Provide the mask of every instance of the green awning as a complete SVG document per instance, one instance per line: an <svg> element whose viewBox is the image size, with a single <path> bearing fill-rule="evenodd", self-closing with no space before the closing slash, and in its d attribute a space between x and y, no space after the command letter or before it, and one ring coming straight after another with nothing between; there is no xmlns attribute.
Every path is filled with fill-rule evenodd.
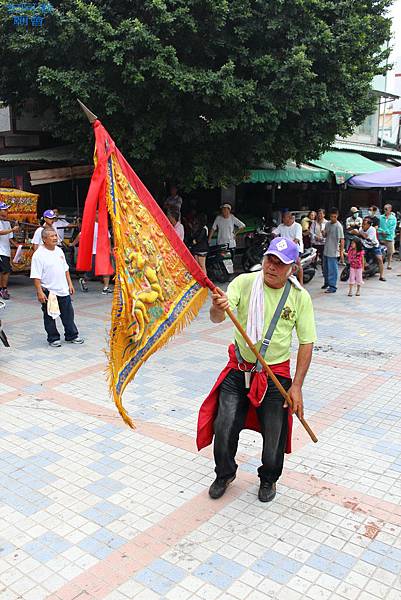
<svg viewBox="0 0 401 600"><path fill-rule="evenodd" d="M246 183L305 183L309 182L313 183L330 181L331 177L331 173L327 169L318 168L308 165L302 164L299 168L293 161L288 161L284 169L277 169L272 166L267 168L253 169L249 172L249 176L245 180Z"/></svg>
<svg viewBox="0 0 401 600"><path fill-rule="evenodd" d="M321 155L319 159L311 161L309 162L313 165L330 171L334 174L337 184L345 183L348 179L355 175L375 172L386 169L386 167L363 156L355 152L337 151L328 151Z"/></svg>

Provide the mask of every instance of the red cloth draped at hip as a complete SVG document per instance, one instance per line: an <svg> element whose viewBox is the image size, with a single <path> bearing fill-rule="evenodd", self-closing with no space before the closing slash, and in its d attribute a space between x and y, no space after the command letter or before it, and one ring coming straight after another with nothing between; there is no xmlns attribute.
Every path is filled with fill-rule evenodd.
<svg viewBox="0 0 401 600"><path fill-rule="evenodd" d="M198 418L197 437L197 448L200 450L212 443L214 433L213 426L218 408L219 390L220 386L228 374L232 369L239 370L251 370L254 366L254 364L243 362L240 369L236 355L234 344L231 344L228 349L229 359L228 363L219 376L211 391L200 407ZM249 429L260 432L260 426L256 410L262 401L267 390L268 386L268 374L264 371L252 373L251 386L248 395L250 402L247 416L244 425L244 429ZM290 379L290 360L270 366L274 374L286 378ZM291 442L293 418L290 410L288 410L288 432L285 453L291 453Z"/></svg>

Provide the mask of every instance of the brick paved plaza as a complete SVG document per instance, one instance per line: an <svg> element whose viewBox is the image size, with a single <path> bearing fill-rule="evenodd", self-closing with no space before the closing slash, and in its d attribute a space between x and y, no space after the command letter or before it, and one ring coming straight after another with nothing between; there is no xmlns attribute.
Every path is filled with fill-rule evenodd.
<svg viewBox="0 0 401 600"><path fill-rule="evenodd" d="M209 500L207 489L214 476L211 448L197 454L194 439L198 407L225 362L231 326L210 324L206 306L191 327L149 361L125 393L125 405L138 424L135 432L125 426L108 397L104 371L107 323L111 298L100 295L100 284L92 283L88 295L77 291L75 299L76 321L86 344L49 348L46 343L40 309L28 279L19 277L11 281L12 298L1 315L12 349L0 348L0 600L92 600L96 599L119 600L262 600L266 598L326 600L400 600L401 594L401 357L400 264L398 260L386 283L367 281L360 298L347 298L344 283L335 296L323 295L320 273L308 287L314 299L319 337L305 391L306 416L320 439L315 446L296 423L293 454L288 459L275 502L264 506L257 499L260 440L256 433L246 432L241 436L238 478L220 501Z"/></svg>

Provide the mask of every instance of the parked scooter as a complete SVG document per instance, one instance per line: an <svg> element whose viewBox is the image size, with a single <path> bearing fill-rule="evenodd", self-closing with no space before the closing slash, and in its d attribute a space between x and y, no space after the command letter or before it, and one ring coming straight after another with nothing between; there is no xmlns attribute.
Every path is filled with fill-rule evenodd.
<svg viewBox="0 0 401 600"><path fill-rule="evenodd" d="M374 276L379 273L379 269L377 261L373 252L366 251L365 247L365 268L363 272L363 278L369 278ZM350 273L350 266L348 260L346 260L346 264L340 275L340 280L344 282L348 281ZM383 259L383 263L386 263L387 259L387 247L381 245L380 247Z"/></svg>
<svg viewBox="0 0 401 600"><path fill-rule="evenodd" d="M227 282L234 271L232 256L228 244L221 244L221 245L210 246L206 259L206 267L209 278L213 281L217 281L219 283Z"/></svg>
<svg viewBox="0 0 401 600"><path fill-rule="evenodd" d="M2 323L0 319L0 339L5 347L10 347L10 345L9 343L6 335L2 328ZM0 300L0 309L4 309L6 305L4 301L2 300Z"/></svg>
<svg viewBox="0 0 401 600"><path fill-rule="evenodd" d="M305 252L300 255L300 259L301 265L303 269L303 283L306 284L312 280L315 275L317 268L317 261L318 257L316 248L308 248Z"/></svg>
<svg viewBox="0 0 401 600"><path fill-rule="evenodd" d="M265 219L262 217L262 225L246 236L246 242L248 246L242 257L242 267L245 272L249 272L255 264L259 264L261 262L263 255L270 243L273 237L272 231L273 227L266 224Z"/></svg>

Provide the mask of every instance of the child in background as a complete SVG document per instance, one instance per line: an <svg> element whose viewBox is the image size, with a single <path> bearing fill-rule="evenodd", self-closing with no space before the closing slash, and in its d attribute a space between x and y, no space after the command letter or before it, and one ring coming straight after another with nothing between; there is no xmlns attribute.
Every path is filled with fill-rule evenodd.
<svg viewBox="0 0 401 600"><path fill-rule="evenodd" d="M351 242L347 255L350 266L349 285L349 291L348 296L352 296L353 285L356 284L356 296L360 296L360 287L363 283L364 256L364 252L362 243L360 239L354 238Z"/></svg>

